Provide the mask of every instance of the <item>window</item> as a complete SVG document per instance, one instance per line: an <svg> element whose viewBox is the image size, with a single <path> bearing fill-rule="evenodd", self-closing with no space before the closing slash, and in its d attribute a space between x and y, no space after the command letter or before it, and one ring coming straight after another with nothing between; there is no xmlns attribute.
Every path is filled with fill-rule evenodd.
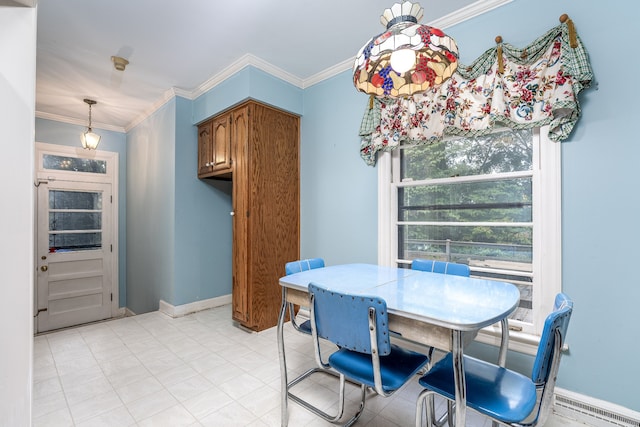
<svg viewBox="0 0 640 427"><path fill-rule="evenodd" d="M93 173L106 174L107 160L99 160L79 157L63 156L51 154L43 154L43 163L42 165L43 169Z"/></svg>
<svg viewBox="0 0 640 427"><path fill-rule="evenodd" d="M49 190L49 253L85 250L98 250L102 248L102 192Z"/></svg>
<svg viewBox="0 0 640 427"><path fill-rule="evenodd" d="M379 163L379 263L408 268L414 258L428 258L469 264L472 276L508 281L519 287L521 295L520 305L510 318L513 341L523 343L522 351L530 351L526 344L534 344L541 331L546 313L551 309L555 295L560 289L560 145L546 139L546 128L532 130L500 129L489 135L474 137L455 137L430 144L406 146L381 156ZM483 331L482 340L486 342L498 342L499 330L497 326Z"/></svg>

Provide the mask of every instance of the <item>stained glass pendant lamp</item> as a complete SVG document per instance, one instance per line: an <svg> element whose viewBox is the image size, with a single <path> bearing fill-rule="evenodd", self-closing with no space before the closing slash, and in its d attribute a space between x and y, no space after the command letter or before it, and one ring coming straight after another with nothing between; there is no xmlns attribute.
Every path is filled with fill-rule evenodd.
<svg viewBox="0 0 640 427"><path fill-rule="evenodd" d="M88 127L87 131L81 134L81 141L83 149L96 150L101 138L99 134L97 134L92 131L91 122L91 107L97 103L97 101L89 99L85 99L83 101L89 105L89 118Z"/></svg>
<svg viewBox="0 0 640 427"><path fill-rule="evenodd" d="M358 52L353 69L354 85L358 90L375 96L406 97L423 92L432 87L437 87L450 78L457 68L458 60L458 49L455 41L437 28L419 24L424 10L419 4L406 1L402 3L396 3L390 8L385 10L381 18L382 25L386 27L385 31L369 40Z"/></svg>

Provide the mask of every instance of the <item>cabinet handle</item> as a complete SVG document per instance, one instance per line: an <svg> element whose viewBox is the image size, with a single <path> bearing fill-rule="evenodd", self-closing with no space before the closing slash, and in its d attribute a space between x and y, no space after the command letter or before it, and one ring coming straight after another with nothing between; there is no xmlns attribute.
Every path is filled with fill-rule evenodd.
<svg viewBox="0 0 640 427"><path fill-rule="evenodd" d="M232 210L230 213L231 216L234 216L235 214L234 210L233 212Z"/></svg>
<svg viewBox="0 0 640 427"><path fill-rule="evenodd" d="M210 163L208 162L204 165L207 167L211 166L210 165Z"/></svg>

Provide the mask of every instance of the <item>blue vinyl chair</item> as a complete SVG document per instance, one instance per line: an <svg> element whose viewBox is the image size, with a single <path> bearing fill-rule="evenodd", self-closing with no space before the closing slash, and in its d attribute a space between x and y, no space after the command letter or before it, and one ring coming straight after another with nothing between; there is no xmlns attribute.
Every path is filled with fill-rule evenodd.
<svg viewBox="0 0 640 427"><path fill-rule="evenodd" d="M334 371L318 366L309 369L298 376L287 384L287 394L290 399L312 412L326 419L331 419L332 417L310 403L290 391L292 387L316 373L329 374L337 379L339 375ZM285 273L288 275L317 268L323 268L325 265L323 258L311 258L285 263ZM310 336L312 335L311 328L311 321L307 320L299 324L296 322L295 315L294 304L289 304L289 311L292 325L297 331Z"/></svg>
<svg viewBox="0 0 640 427"><path fill-rule="evenodd" d="M325 261L321 258L312 258L289 262L285 264L285 271L286 275L290 275L296 273L312 269L325 267ZM296 323L294 309L294 304L289 304L289 312L291 317L291 321L294 328L300 332L311 335L311 328L310 321L308 320L299 325Z"/></svg>
<svg viewBox="0 0 640 427"><path fill-rule="evenodd" d="M425 271L443 274L447 274L468 277L470 276L470 269L468 265L450 262L422 259L416 259L412 261L412 269L415 270Z"/></svg>
<svg viewBox="0 0 640 427"><path fill-rule="evenodd" d="M468 265L450 262L422 259L414 259L410 267L415 270L444 274L468 277L470 276L470 269ZM431 360L434 351L433 347L429 347L427 354Z"/></svg>
<svg viewBox="0 0 640 427"><path fill-rule="evenodd" d="M343 426L350 426L356 422L364 410L367 387L371 388L378 394L386 397L391 395L412 378L429 360L427 356L392 345L389 336L387 307L384 299L376 297L346 294L330 290L312 282L309 286L312 332L317 363L326 369L332 368L340 374L340 391L337 414L328 420L334 423L341 418L344 410L345 384L346 379L361 385L361 402L358 410ZM327 362L322 360L319 338L328 339L340 348L330 355Z"/></svg>
<svg viewBox="0 0 640 427"><path fill-rule="evenodd" d="M574 303L564 294L560 293L556 297L553 311L547 316L530 378L505 368L467 356L463 357L466 385L466 396L467 406L488 417L494 422L514 426L528 426L543 425L549 413L563 346ZM452 357L450 353L432 367L418 382L425 388L418 397L416 413L416 427L421 427L423 419L423 409L427 398L426 412L428 425L435 423L433 411L433 396L437 393L450 401L455 400Z"/></svg>

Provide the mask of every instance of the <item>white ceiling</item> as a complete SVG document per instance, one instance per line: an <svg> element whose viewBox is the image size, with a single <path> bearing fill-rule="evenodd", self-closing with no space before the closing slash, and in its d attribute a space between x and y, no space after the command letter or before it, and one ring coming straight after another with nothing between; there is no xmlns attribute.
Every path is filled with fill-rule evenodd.
<svg viewBox="0 0 640 427"><path fill-rule="evenodd" d="M164 100L169 90L188 97L198 94L203 86L230 69L249 63L271 70L300 87L309 86L331 71L340 71L350 68L350 62L363 44L384 29L378 20L384 9L393 6L394 0L255 0L233 1L201 0L38 0L36 104L37 116L86 125L89 107L82 100L88 97L97 101L92 111L93 127L124 131ZM421 0L421 4L425 9L423 24L437 24L443 28L511 0ZM114 54L130 61L124 72L116 71L110 59Z"/></svg>

